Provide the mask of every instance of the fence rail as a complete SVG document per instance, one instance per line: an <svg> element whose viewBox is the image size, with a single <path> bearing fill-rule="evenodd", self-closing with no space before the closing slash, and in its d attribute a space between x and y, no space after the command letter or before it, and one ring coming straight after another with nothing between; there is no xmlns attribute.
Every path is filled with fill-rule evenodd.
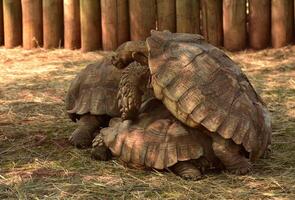
<svg viewBox="0 0 295 200"><path fill-rule="evenodd" d="M201 33L212 45L223 46L227 49L233 51L247 48L262 49L269 47L281 47L293 43L295 39L294 25L295 21L295 0L0 0L0 45L11 48L21 45L26 49L30 49L41 46L47 49L63 47L70 49L80 49L84 51L91 51L100 49L107 50L112 50L124 42L130 40L144 40L149 34L151 29L168 30L175 32Z"/></svg>

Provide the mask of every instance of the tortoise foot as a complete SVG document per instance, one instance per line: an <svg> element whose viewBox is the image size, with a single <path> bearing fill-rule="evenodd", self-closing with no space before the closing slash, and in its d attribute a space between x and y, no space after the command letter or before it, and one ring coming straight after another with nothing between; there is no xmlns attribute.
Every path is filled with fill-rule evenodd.
<svg viewBox="0 0 295 200"><path fill-rule="evenodd" d="M227 169L230 173L238 175L244 175L248 173L252 170L252 166L250 162L247 159L243 158L245 159L241 159L239 163L233 166L227 166Z"/></svg>
<svg viewBox="0 0 295 200"><path fill-rule="evenodd" d="M172 167L172 171L176 174L180 176L182 178L186 180L190 180L194 181L199 180L202 178L202 175L200 171L196 166L189 162L178 162Z"/></svg>
<svg viewBox="0 0 295 200"><path fill-rule="evenodd" d="M69 142L74 146L78 148L87 148L91 146L92 140L93 138L91 133L88 132L90 131L86 131L78 127L71 135L69 138Z"/></svg>
<svg viewBox="0 0 295 200"><path fill-rule="evenodd" d="M91 146L93 138L94 138L96 133L98 133L97 131L99 128L100 123L101 125L101 119L97 116L96 116L88 114L81 116L79 121L78 122L78 128L73 132L69 138L70 143L74 146L78 148L87 148Z"/></svg>
<svg viewBox="0 0 295 200"><path fill-rule="evenodd" d="M111 158L111 154L110 151L105 145L103 141L103 139L101 135L97 135L99 136L96 136L92 143L91 158L95 160L104 161L106 161L110 159Z"/></svg>

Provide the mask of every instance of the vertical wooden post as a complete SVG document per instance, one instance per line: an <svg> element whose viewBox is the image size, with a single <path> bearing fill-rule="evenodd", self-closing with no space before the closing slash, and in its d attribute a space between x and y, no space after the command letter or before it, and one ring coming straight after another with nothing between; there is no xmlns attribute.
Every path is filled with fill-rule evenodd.
<svg viewBox="0 0 295 200"><path fill-rule="evenodd" d="M3 0L0 0L0 45L3 45L4 43L4 31L3 16Z"/></svg>
<svg viewBox="0 0 295 200"><path fill-rule="evenodd" d="M23 0L21 1L22 5L23 34L23 47L26 49L30 49L35 48L42 45L43 41L42 20L42 0L33 0L35 1L29 0Z"/></svg>
<svg viewBox="0 0 295 200"><path fill-rule="evenodd" d="M44 44L44 48L48 49L53 48L57 48L61 46L63 41L63 1L61 0L43 0L43 32Z"/></svg>
<svg viewBox="0 0 295 200"><path fill-rule="evenodd" d="M101 5L102 37L103 49L106 50L113 50L117 48L118 46L124 42L129 40L129 25L128 4L128 0L101 0Z"/></svg>
<svg viewBox="0 0 295 200"><path fill-rule="evenodd" d="M17 0L3 0L3 8L4 28L4 39L5 47L8 48L12 48L22 44L22 18L21 1Z"/></svg>
<svg viewBox="0 0 295 200"><path fill-rule="evenodd" d="M102 46L101 41L101 16L100 1L98 0L80 0L80 5L81 27L81 43L82 51L84 52L96 50L101 49Z"/></svg>
<svg viewBox="0 0 295 200"><path fill-rule="evenodd" d="M102 45L104 50L112 50L116 48L118 44L117 39L117 18L118 20L117 13L117 0L101 0L101 9L102 37Z"/></svg>
<svg viewBox="0 0 295 200"><path fill-rule="evenodd" d="M77 49L81 47L80 20L80 5L79 0L64 0L64 44L65 48L70 49Z"/></svg>
<svg viewBox="0 0 295 200"><path fill-rule="evenodd" d="M190 33L200 33L200 1L198 0L176 0L176 10L177 32Z"/></svg>
<svg viewBox="0 0 295 200"><path fill-rule="evenodd" d="M128 0L117 0L117 9L118 15L117 13L118 19L118 31L117 35L118 39L118 46L127 41L130 40L130 36L129 19L129 13Z"/></svg>
<svg viewBox="0 0 295 200"><path fill-rule="evenodd" d="M176 30L176 4L175 0L157 0L157 14L158 30L168 30L172 32L175 32Z"/></svg>
<svg viewBox="0 0 295 200"><path fill-rule="evenodd" d="M155 29L156 29L156 1L154 0L129 0L130 23L130 28L131 40L145 40L149 35L150 37L150 30Z"/></svg>
<svg viewBox="0 0 295 200"><path fill-rule="evenodd" d="M249 39L250 47L254 49L261 49L265 48L269 45L270 39L271 25L270 27L271 21L271 1L269 0L249 0Z"/></svg>
<svg viewBox="0 0 295 200"><path fill-rule="evenodd" d="M221 46L223 42L222 36L223 38L222 13L222 0L203 0L201 1L202 13L202 22L203 34L206 40L212 44L216 46Z"/></svg>
<svg viewBox="0 0 295 200"><path fill-rule="evenodd" d="M231 51L235 51L244 49L246 46L247 37L246 24L246 0L223 0L223 27L224 47L227 49Z"/></svg>
<svg viewBox="0 0 295 200"><path fill-rule="evenodd" d="M294 20L293 11L293 0L272 0L272 10L271 14L272 18L272 26L271 30L272 34L272 46L276 48L277 48L290 44L293 40L294 35L293 34L293 18Z"/></svg>

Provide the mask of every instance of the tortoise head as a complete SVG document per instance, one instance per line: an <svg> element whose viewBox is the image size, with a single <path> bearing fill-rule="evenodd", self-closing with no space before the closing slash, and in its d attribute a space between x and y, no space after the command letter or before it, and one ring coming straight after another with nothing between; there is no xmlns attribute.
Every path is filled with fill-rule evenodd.
<svg viewBox="0 0 295 200"><path fill-rule="evenodd" d="M115 54L112 58L111 60L113 65L120 69L122 69L128 66L131 62L136 61L143 65L147 65L148 64L147 55L148 57L147 49L145 41L128 41L119 46L115 52Z"/></svg>

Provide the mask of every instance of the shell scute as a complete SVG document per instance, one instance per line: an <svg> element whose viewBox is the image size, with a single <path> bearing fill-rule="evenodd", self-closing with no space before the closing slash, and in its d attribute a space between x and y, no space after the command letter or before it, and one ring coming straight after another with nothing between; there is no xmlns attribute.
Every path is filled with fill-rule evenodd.
<svg viewBox="0 0 295 200"><path fill-rule="evenodd" d="M118 90L118 84L120 80L121 75L121 71L114 67L106 57L99 60L95 63L89 65L78 74L71 84L66 97L66 105L67 113L74 115L82 115L88 113L95 115L102 115L119 116L120 113L116 101L116 94Z"/></svg>
<svg viewBox="0 0 295 200"><path fill-rule="evenodd" d="M235 115L229 114L229 116L227 116L225 122L218 128L218 132L223 138L228 139L232 138L232 137L234 134L239 123L240 118Z"/></svg>
<svg viewBox="0 0 295 200"><path fill-rule="evenodd" d="M196 86L189 88L182 96L179 100L178 103L179 109L188 114L191 114L196 107L201 103L203 102L205 97L202 95L202 91L197 87Z"/></svg>
<svg viewBox="0 0 295 200"><path fill-rule="evenodd" d="M166 155L165 159L166 157L165 164L167 166L171 166L177 163L178 162L177 155L177 151L176 144L177 146L176 142L169 142L167 145L166 151Z"/></svg>

